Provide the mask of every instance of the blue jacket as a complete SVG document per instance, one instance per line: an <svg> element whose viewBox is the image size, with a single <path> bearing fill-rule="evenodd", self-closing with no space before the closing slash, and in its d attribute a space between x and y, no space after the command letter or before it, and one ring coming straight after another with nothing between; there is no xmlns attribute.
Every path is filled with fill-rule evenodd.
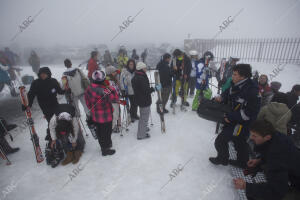
<svg viewBox="0 0 300 200"><path fill-rule="evenodd" d="M209 78L211 78L211 75L208 66L205 66L204 59L201 58L196 66L196 89L201 90L206 90L209 86Z"/></svg>

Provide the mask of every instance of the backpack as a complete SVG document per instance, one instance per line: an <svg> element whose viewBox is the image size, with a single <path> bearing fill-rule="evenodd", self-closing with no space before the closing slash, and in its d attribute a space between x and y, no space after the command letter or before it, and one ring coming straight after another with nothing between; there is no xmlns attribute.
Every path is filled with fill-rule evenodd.
<svg viewBox="0 0 300 200"><path fill-rule="evenodd" d="M217 102L213 100L210 100L203 98L197 110L197 112L199 116L200 117L210 121L218 122L222 123L224 119L224 114L230 112L231 110L230 106L226 104L222 104Z"/></svg>

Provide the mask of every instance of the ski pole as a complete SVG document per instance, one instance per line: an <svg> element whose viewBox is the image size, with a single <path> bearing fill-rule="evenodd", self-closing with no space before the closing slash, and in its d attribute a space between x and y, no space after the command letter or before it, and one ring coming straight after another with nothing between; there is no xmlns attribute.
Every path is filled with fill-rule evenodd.
<svg viewBox="0 0 300 200"><path fill-rule="evenodd" d="M153 126L152 113L150 108L150 123L151 121L150 125ZM151 70L149 66L148 67L150 78L150 84L152 81ZM151 98L153 96L151 92Z"/></svg>
<svg viewBox="0 0 300 200"><path fill-rule="evenodd" d="M1 119L0 118L0 122L2 126L3 127L6 134L8 134L11 140L12 141L13 141L13 137L12 136L8 131L3 123Z"/></svg>

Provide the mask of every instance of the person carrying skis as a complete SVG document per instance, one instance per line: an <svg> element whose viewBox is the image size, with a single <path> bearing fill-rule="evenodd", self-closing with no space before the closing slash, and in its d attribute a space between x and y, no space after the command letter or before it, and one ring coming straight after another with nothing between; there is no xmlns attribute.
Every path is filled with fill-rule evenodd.
<svg viewBox="0 0 300 200"><path fill-rule="evenodd" d="M99 67L97 63L99 55L98 51L92 51L91 54L91 58L89 59L87 67L88 71L88 77L92 82L92 76L93 72L99 69Z"/></svg>
<svg viewBox="0 0 300 200"><path fill-rule="evenodd" d="M0 147L4 152L6 155L14 153L20 150L20 148L15 148L11 147L9 143L7 141L5 137L6 134L9 134L9 130L10 131L17 127L17 125L15 124L7 124L6 120L4 118L0 117ZM12 137L11 138L12 140Z"/></svg>
<svg viewBox="0 0 300 200"><path fill-rule="evenodd" d="M61 89L60 85L56 79L51 77L53 75L48 67L43 67L39 69L38 78L33 81L30 87L30 89L28 93L28 100L29 102L27 106L31 108L35 97L37 97L38 103L48 123L49 123L53 115L55 110L58 105L57 94L65 94L65 90ZM50 135L49 129L47 127L47 133L46 140L51 140ZM22 110L24 111L28 108L23 105L22 106Z"/></svg>
<svg viewBox="0 0 300 200"><path fill-rule="evenodd" d="M163 111L164 113L168 113L169 111L165 108L169 98L170 94L172 90L172 71L169 65L171 60L171 55L167 53L165 53L162 57L161 61L158 63L156 69L158 70L162 87L161 92L162 99ZM157 112L160 113L160 112L158 105L158 101L157 103Z"/></svg>
<svg viewBox="0 0 300 200"><path fill-rule="evenodd" d="M51 137L52 138L51 147L52 149L61 145L67 157L63 160L62 165L66 165L72 162L73 164L77 164L82 154L84 149L85 143L80 127L77 120L75 116L75 107L69 104L59 104L53 116L50 121L49 126ZM60 160L56 160L56 164L58 164Z"/></svg>
<svg viewBox="0 0 300 200"><path fill-rule="evenodd" d="M118 77L117 77L120 72L118 69L111 65L110 65L105 69L106 75L106 80L108 80L110 85L115 89L118 95L119 97L121 93L120 90L120 85ZM116 102L112 103L113 109L113 113L112 128L114 133L119 133L120 131L118 122L120 114L120 108L119 99L118 102Z"/></svg>
<svg viewBox="0 0 300 200"><path fill-rule="evenodd" d="M255 120L259 112L261 99L260 99L258 87L256 83L251 79L252 74L251 71L251 66L248 64L237 64L233 69L232 82L232 86L224 92L223 92L221 97L217 97L214 99L218 102L221 102L225 104L229 104L231 108L230 112L225 114L224 119L224 126L222 131L215 140L215 147L217 151L217 156L209 158L210 162L216 165L220 164L225 165L230 164L239 167L244 168L247 166L247 162L249 158L249 151L247 142L246 142L249 136L249 126L251 122ZM237 160L229 160L229 151L228 144L229 140L233 142L237 153Z"/></svg>
<svg viewBox="0 0 300 200"><path fill-rule="evenodd" d="M140 117L138 127L137 135L137 139L140 140L150 138L150 135L147 130L149 130L148 126L148 122L150 114L150 107L152 103L151 93L155 91L153 87L150 87L150 85L148 77L146 73L147 69L147 68L146 64L142 62L138 62L136 67L136 71L134 76L131 81L132 83L132 87L134 91L136 102L140 109Z"/></svg>
<svg viewBox="0 0 300 200"><path fill-rule="evenodd" d="M67 77L67 83L69 87L68 94L69 95L65 95L70 99L67 99L68 102L75 106L76 112L76 117L80 117L79 101L80 101L83 107L86 114L90 113L86 105L84 97L84 93L90 83L89 79L86 76L79 68L72 68L72 63L70 59L64 59L64 64L67 69L62 75ZM62 88L65 89L67 88Z"/></svg>
<svg viewBox="0 0 300 200"><path fill-rule="evenodd" d="M175 49L173 53L174 58L171 63L172 71L174 77L173 77L175 85L175 91L173 91L173 97L171 105L171 107L175 106L176 100L179 92L182 100L181 105L181 109L184 110L184 106L189 106L189 104L186 100L187 96L188 83L192 66L191 61L187 55L180 50L179 49Z"/></svg>
<svg viewBox="0 0 300 200"><path fill-rule="evenodd" d="M222 66L219 68L216 74L216 76L218 83L218 87L221 88L222 88L222 92L223 92L228 88L230 87L232 78L233 71L232 70L235 65L236 67L237 62L241 59L239 57L235 56L231 56L229 59L229 61L225 63L225 68L223 74L224 75L221 75L221 73L222 69L221 68ZM222 78L221 80L221 76L222 76Z"/></svg>
<svg viewBox="0 0 300 200"><path fill-rule="evenodd" d="M190 77L188 84L188 89L187 93L188 93L190 97L194 97L194 93L197 80L196 75L196 71L198 63L199 65L198 52L195 50L191 50L189 53L189 54L191 58L192 67Z"/></svg>
<svg viewBox="0 0 300 200"><path fill-rule="evenodd" d="M110 84L105 80L106 76L105 71L95 70L92 75L92 82L89 86L85 92L85 98L87 106L90 111L90 116L91 118L89 122L95 124L96 128L96 132L99 144L101 148L102 154L103 156L112 155L116 152L112 147L112 142L111 138L112 130L113 110L112 103L117 103L119 98L117 92L113 87L108 85Z"/></svg>
<svg viewBox="0 0 300 200"><path fill-rule="evenodd" d="M260 75L258 83L260 95L262 96L262 101L261 106L267 105L269 102L270 98L272 95L272 91L270 87L268 82L268 78L267 75L263 74L261 75Z"/></svg>
<svg viewBox="0 0 300 200"><path fill-rule="evenodd" d="M136 64L134 60L130 59L127 63L126 68L123 69L120 76L120 86L123 98L124 97L128 97L130 102L130 115L132 122L139 119L139 117L137 114L137 105L136 100L132 86L132 82L131 81L134 76L134 74L136 70Z"/></svg>
<svg viewBox="0 0 300 200"><path fill-rule="evenodd" d="M29 56L28 62L32 67L32 71L37 74L38 74L40 67L40 59L36 53L36 52L32 50L31 53L30 58Z"/></svg>
<svg viewBox="0 0 300 200"><path fill-rule="evenodd" d="M197 111L199 104L203 98L210 99L212 94L212 92L209 87L209 79L212 77L211 74L209 67L209 62L213 60L214 58L213 54L209 51L208 51L204 53L202 58L200 59L198 64L196 66L196 94L193 101L192 108L193 111Z"/></svg>

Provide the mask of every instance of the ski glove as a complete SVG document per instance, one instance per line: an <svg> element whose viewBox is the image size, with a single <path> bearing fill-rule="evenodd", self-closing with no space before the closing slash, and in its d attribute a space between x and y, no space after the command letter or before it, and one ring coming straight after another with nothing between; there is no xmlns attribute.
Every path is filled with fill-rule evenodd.
<svg viewBox="0 0 300 200"><path fill-rule="evenodd" d="M160 83L156 85L155 88L158 92L159 91L162 89L162 85Z"/></svg>

